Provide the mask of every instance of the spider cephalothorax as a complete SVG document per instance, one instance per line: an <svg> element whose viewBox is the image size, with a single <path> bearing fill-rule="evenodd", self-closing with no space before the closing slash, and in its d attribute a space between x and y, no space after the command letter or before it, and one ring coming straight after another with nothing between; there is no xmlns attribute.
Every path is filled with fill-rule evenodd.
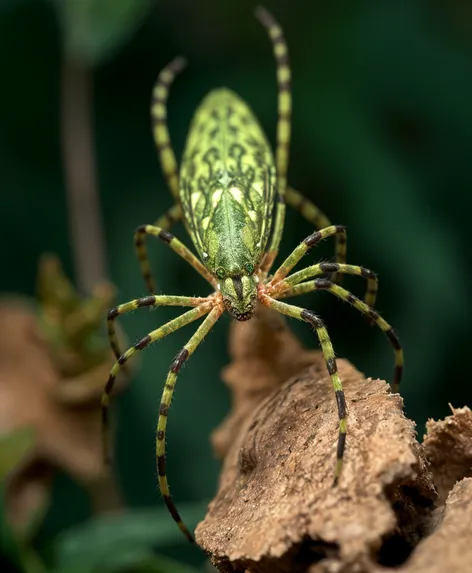
<svg viewBox="0 0 472 573"><path fill-rule="evenodd" d="M236 275L221 280L217 287L222 296L225 307L232 317L239 321L245 321L250 319L254 312L257 300L257 276L253 275Z"/></svg>

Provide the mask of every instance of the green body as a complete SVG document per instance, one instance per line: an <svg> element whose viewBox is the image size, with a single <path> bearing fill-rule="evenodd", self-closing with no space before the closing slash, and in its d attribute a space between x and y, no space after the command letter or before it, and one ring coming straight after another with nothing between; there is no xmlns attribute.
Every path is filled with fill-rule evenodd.
<svg viewBox="0 0 472 573"><path fill-rule="evenodd" d="M195 113L188 136L180 170L180 195L186 226L201 259L211 274L217 278L228 310L237 320L245 320L251 317L256 298L256 280L254 274L261 262L271 231L275 192L276 171L273 155L266 137L250 108L231 90L219 89L209 93Z"/></svg>

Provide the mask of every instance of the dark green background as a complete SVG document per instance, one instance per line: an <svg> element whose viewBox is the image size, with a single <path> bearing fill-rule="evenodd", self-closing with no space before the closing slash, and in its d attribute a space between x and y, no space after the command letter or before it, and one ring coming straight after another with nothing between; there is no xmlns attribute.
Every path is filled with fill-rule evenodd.
<svg viewBox="0 0 472 573"><path fill-rule="evenodd" d="M471 347L470 215L472 182L472 5L465 1L374 0L361 2L273 1L266 4L283 25L290 50L293 75L293 139L289 175L290 183L314 200L333 222L348 226L348 261L377 270L380 281L378 308L397 330L407 354L403 393L408 414L418 422L420 434L426 418L448 415L448 401L457 407L472 402L472 391L467 360ZM194 108L209 89L223 85L233 89L249 102L273 142L276 116L276 88L274 62L268 38L253 16L254 3L245 0L156 2L131 37L107 59L95 65L94 119L99 182L111 277L119 289L119 302L145 294L131 240L136 225L151 222L173 203L161 175L150 131L149 104L152 86L159 70L178 53L188 56L189 66L172 89L169 107L170 131L179 157ZM46 1L3 1L0 6L0 289L33 295L38 256L45 251L56 251L72 274L59 135L59 77L61 58L61 33L52 4ZM212 456L207 437L229 409L229 396L219 380L219 371L228 361L226 343L229 318L224 317L182 372L171 412L168 442L169 479L176 503L209 499L216 488L218 467ZM161 389L169 363L193 331L188 326L146 352L133 384L117 403L119 478L129 506L137 507L161 504L155 481L154 432ZM338 355L349 359L367 375L391 379L392 355L387 343L376 329L370 329L356 312L324 293L305 297L303 304L317 310L328 324ZM193 270L160 243L151 247L161 293L204 295L209 290ZM45 525L44 539L85 516L82 492L59 479L56 503ZM161 310L154 313L136 312L125 321L130 340L135 340L176 312ZM283 241L283 253L288 253L312 228L290 211ZM317 344L309 328L295 327L307 345ZM331 243L318 251L314 258L330 258ZM354 279L345 281L360 295L363 286ZM181 225L174 232L189 243Z"/></svg>

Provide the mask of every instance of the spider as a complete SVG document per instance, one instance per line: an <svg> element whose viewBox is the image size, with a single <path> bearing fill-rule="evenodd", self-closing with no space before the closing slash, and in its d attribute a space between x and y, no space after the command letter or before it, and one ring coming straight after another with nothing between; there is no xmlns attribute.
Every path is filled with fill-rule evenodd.
<svg viewBox="0 0 472 573"><path fill-rule="evenodd" d="M133 300L109 310L107 323L111 346L117 359L111 370L102 398L102 412L105 458L110 459L108 410L110 397L117 374L133 355L185 325L205 317L193 335L171 362L160 404L156 441L157 470L160 490L171 515L187 538L193 542L193 536L183 522L171 498L166 474L165 437L169 409L179 371L225 311L238 321L251 320L258 303L284 315L309 323L316 331L335 393L339 418L339 427L334 482L338 482L341 474L347 429L346 403L332 344L324 323L313 311L287 303L283 299L319 290L327 291L351 304L384 332L395 353L394 391L399 387L403 364L403 354L398 337L390 325L373 309L377 290L377 276L365 267L346 264L346 227L331 224L322 212L297 191L287 186L291 107L290 72L287 47L281 27L267 10L259 6L255 14L270 36L277 65L278 99L277 143L275 161L270 146L256 118L246 103L233 92L224 88L211 91L197 109L190 128L179 172L167 129L167 101L169 89L175 77L186 66L183 58L176 58L161 71L154 88L151 109L154 135L164 174L176 204L153 225L142 225L135 231L135 245L148 291L155 292L144 240L149 236L157 237L191 265L213 288L207 297L154 294ZM114 325L117 317L139 307L179 306L191 309L149 333L123 353L119 348ZM283 232L286 203L295 208L318 229L304 239L271 275ZM336 261L310 265L296 272L291 272L305 254L329 236L336 239ZM366 294L363 302L334 281L337 275L358 275L368 281ZM198 254L198 258L168 230L177 220L182 220Z"/></svg>

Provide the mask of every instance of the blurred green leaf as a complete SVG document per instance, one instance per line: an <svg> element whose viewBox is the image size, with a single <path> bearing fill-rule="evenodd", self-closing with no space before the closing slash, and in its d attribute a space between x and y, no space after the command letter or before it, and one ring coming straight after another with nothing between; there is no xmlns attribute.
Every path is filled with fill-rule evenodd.
<svg viewBox="0 0 472 573"><path fill-rule="evenodd" d="M112 56L126 41L133 33L152 5L152 0L53 0L57 9L62 29L64 46L67 56L87 66L93 66Z"/></svg>
<svg viewBox="0 0 472 573"><path fill-rule="evenodd" d="M14 533L7 520L5 497L5 491L3 486L0 490L0 554L7 562L9 566L15 567L18 572L33 573L42 573L44 568L41 562L33 550L29 547ZM0 436L0 482L4 481L10 472L31 452L35 442L35 437L33 427L25 426Z"/></svg>
<svg viewBox="0 0 472 573"><path fill-rule="evenodd" d="M133 568L133 573L198 573L199 570L196 569L187 565L182 564L172 559L161 556L153 556L134 567Z"/></svg>
<svg viewBox="0 0 472 573"><path fill-rule="evenodd" d="M5 493L4 489L0 489L0 555L2 559L2 563L5 563L8 571L13 570L19 573L45 573L45 568L36 554L33 549L25 545L25 543L15 535L7 520L5 506Z"/></svg>
<svg viewBox="0 0 472 573"><path fill-rule="evenodd" d="M23 565L23 561L21 557L21 550L7 521L6 516L4 498L5 495L3 490L0 490L0 554L5 561L12 567L16 567L18 571L25 571Z"/></svg>
<svg viewBox="0 0 472 573"><path fill-rule="evenodd" d="M58 571L84 573L91 573L97 571L115 571L131 565L141 564L139 571L180 571L175 568L166 568L163 560L161 564L152 555L152 549L160 546L183 542L184 538L164 508L144 510L129 511L119 515L93 518L82 525L71 528L57 537L54 546L55 560ZM199 503L182 507L182 514L187 524L192 527L204 515L207 503ZM181 568L182 573L190 570ZM150 569L143 568L149 565Z"/></svg>
<svg viewBox="0 0 472 573"><path fill-rule="evenodd" d="M4 434L0 436L0 481L3 481L11 471L24 457L30 453L34 445L35 440L33 428L25 426L14 430L8 434Z"/></svg>
<svg viewBox="0 0 472 573"><path fill-rule="evenodd" d="M87 573L93 571L102 573L116 573L120 572L133 573L198 573L198 570L166 557L154 555L149 551L143 551L142 549L129 547L123 548L118 553L110 554L107 559L102 560L98 563L94 564L89 568L81 563L74 565L68 565L63 568L54 570L54 573Z"/></svg>

